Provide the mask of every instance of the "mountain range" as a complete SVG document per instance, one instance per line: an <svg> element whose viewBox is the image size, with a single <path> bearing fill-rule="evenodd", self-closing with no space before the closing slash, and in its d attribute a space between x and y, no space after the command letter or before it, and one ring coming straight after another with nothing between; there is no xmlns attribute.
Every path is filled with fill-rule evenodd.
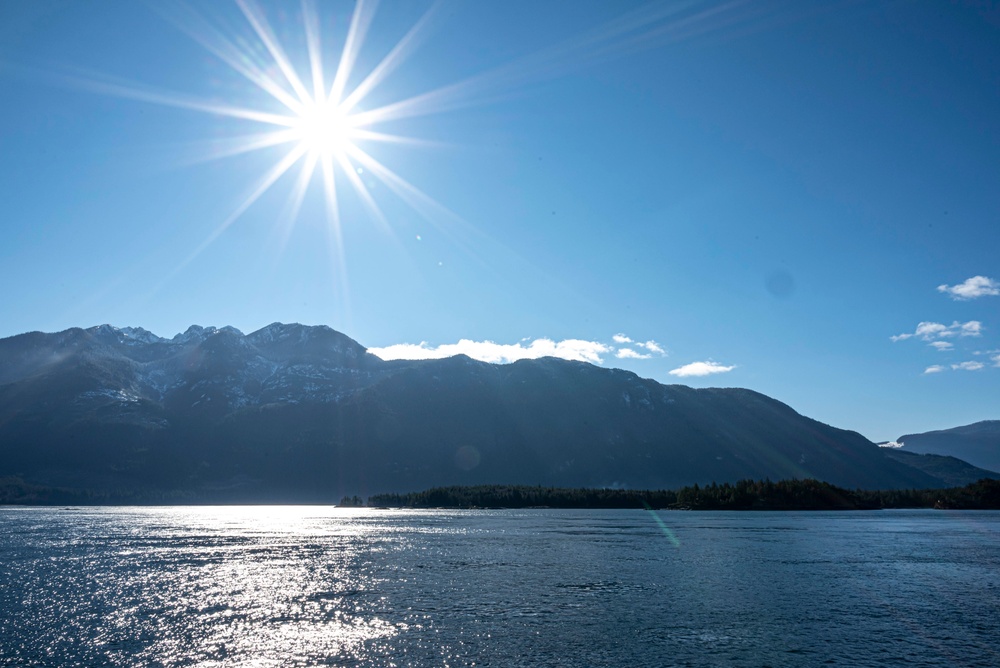
<svg viewBox="0 0 1000 668"><path fill-rule="evenodd" d="M331 502L344 495L412 491L435 486L497 483L576 487L673 488L694 483L813 477L847 488L924 488L950 486L994 474L945 458L893 455L858 434L815 421L760 393L738 388L695 389L644 379L630 372L548 357L497 366L461 356L438 360L384 361L347 336L327 327L275 323L247 335L236 329L194 326L168 340L140 328L95 327L52 333L33 332L0 340L0 477L23 488L55 490L112 501Z"/></svg>
<svg viewBox="0 0 1000 668"><path fill-rule="evenodd" d="M1000 471L1000 420L988 420L954 428L901 436L896 440L900 446L899 451L921 454L928 453L951 456L965 461L972 465L993 471Z"/></svg>

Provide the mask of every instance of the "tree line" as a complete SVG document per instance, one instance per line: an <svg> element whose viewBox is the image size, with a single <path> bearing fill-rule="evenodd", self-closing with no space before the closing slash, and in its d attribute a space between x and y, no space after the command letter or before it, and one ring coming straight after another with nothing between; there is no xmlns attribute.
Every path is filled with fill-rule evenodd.
<svg viewBox="0 0 1000 668"><path fill-rule="evenodd" d="M365 500L358 496L343 497L338 505L352 507L453 508L526 508L537 507L560 508L626 509L631 508L712 510L852 510L906 508L969 509L1000 509L1000 480L986 479L958 488L913 490L849 490L813 479L773 481L748 479L732 483L687 486L676 490L638 490L595 488L566 488L535 486L493 485L438 487L419 492L375 494ZM213 498L187 490L165 491L126 489L104 490L77 490L33 485L15 477L0 477L0 505L95 505L118 504L134 505L187 504L232 501L225 498ZM241 502L278 502L247 491Z"/></svg>
<svg viewBox="0 0 1000 668"><path fill-rule="evenodd" d="M742 480L732 483L687 486L677 490L637 490L498 485L440 487L406 494L389 493L369 496L368 505L374 507L430 508L529 508L533 507L622 509L629 508L712 510L853 510L907 508L968 509L1000 509L1000 480L984 479L963 487L931 490L849 490L813 479L773 481L767 480Z"/></svg>

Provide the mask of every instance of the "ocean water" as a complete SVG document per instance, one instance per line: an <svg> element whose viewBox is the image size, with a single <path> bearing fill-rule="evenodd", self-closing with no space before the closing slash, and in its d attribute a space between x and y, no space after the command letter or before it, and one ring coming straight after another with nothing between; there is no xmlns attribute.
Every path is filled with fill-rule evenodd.
<svg viewBox="0 0 1000 668"><path fill-rule="evenodd" d="M180 507L73 509L0 508L0 666L888 666L1000 666L1000 513L921 511L761 513L525 510L521 511L411 511L309 507Z"/></svg>

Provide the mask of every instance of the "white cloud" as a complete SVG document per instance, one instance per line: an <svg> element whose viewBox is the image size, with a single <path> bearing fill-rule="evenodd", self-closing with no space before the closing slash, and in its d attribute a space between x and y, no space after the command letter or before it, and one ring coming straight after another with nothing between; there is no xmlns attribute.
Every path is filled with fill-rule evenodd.
<svg viewBox="0 0 1000 668"><path fill-rule="evenodd" d="M896 441L890 441L878 444L879 447L888 448L900 448L904 447L904 444Z"/></svg>
<svg viewBox="0 0 1000 668"><path fill-rule="evenodd" d="M973 371L982 369L985 365L983 363L976 361L967 361L956 364L952 364L950 368L957 370L964 370Z"/></svg>
<svg viewBox="0 0 1000 668"><path fill-rule="evenodd" d="M929 345L940 351L950 350L954 347L952 343L945 341L932 341Z"/></svg>
<svg viewBox="0 0 1000 668"><path fill-rule="evenodd" d="M490 341L475 341L464 339L455 344L443 344L435 347L429 346L425 341L418 344L397 344L379 348L368 348L369 352L385 360L404 359L439 359L464 354L476 360L493 363L508 363L523 359L535 359L548 356L597 364L603 363L602 355L612 351L611 347L601 342L572 339L557 342L540 337L527 344L500 344Z"/></svg>
<svg viewBox="0 0 1000 668"><path fill-rule="evenodd" d="M926 374L930 374L939 373L945 370L945 367L941 365L933 365L926 368L923 373Z"/></svg>
<svg viewBox="0 0 1000 668"><path fill-rule="evenodd" d="M967 337L971 336L976 337L981 336L982 328L982 323L978 321L970 321L963 323L955 321L950 325L933 322L920 322L913 333L905 333L889 337L893 342L916 337L922 340L930 342L943 338L947 338L956 336Z"/></svg>
<svg viewBox="0 0 1000 668"><path fill-rule="evenodd" d="M667 355L665 351L655 340L650 340L644 343L639 343L637 344L652 353L663 355Z"/></svg>
<svg viewBox="0 0 1000 668"><path fill-rule="evenodd" d="M616 357L623 359L650 359L653 355L666 356L666 351L654 340L643 342L636 341L625 335L620 333L612 337L614 342L618 344L630 344L635 347L629 348L622 348L616 353ZM641 352L635 348L644 349L647 353Z"/></svg>
<svg viewBox="0 0 1000 668"><path fill-rule="evenodd" d="M652 357L650 354L643 354L629 348L621 348L616 352L616 357L620 359L648 359Z"/></svg>
<svg viewBox="0 0 1000 668"><path fill-rule="evenodd" d="M979 350L971 352L975 356L983 356L987 357L992 366L1000 367L1000 349L993 349L991 350Z"/></svg>
<svg viewBox="0 0 1000 668"><path fill-rule="evenodd" d="M968 300L984 296L991 296L1000 295L1000 282L985 276L977 275L966 280L962 283L951 286L944 284L937 287L937 290L947 294L956 300Z"/></svg>
<svg viewBox="0 0 1000 668"><path fill-rule="evenodd" d="M736 368L735 366L724 366L712 361L694 362L669 371L669 374L680 377L703 376L728 372Z"/></svg>
<svg viewBox="0 0 1000 668"><path fill-rule="evenodd" d="M961 325L960 334L962 336L981 336L982 324L978 321L970 321ZM952 325L953 327L958 324L957 322Z"/></svg>
<svg viewBox="0 0 1000 668"><path fill-rule="evenodd" d="M477 341L462 339L458 343L433 346L424 341L418 344L404 343L369 349L371 353L385 360L404 359L418 360L423 359L439 359L464 354L474 359L491 363L508 363L523 359L535 359L547 356L596 364L603 364L605 355L613 353L617 359L650 360L654 355L667 356L666 351L655 341L637 342L623 333L617 333L612 338L617 346L595 341L568 339L557 342L546 338L524 339L514 344L501 344L491 341ZM618 347L628 343L629 347Z"/></svg>
<svg viewBox="0 0 1000 668"><path fill-rule="evenodd" d="M928 322L922 322L918 324L915 335L925 340L929 340L937 336L950 336L954 333L950 331L948 327L940 323Z"/></svg>

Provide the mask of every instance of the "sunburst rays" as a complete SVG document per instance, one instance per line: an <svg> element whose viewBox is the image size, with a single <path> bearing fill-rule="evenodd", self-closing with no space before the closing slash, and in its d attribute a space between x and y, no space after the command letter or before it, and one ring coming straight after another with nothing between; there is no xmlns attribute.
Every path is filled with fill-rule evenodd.
<svg viewBox="0 0 1000 668"><path fill-rule="evenodd" d="M384 101L366 108L366 103L413 54L427 36L441 3L435 1L370 70L362 71L358 60L376 16L377 0L356 0L344 34L331 36L314 0L302 0L299 12L283 10L281 23L274 23L257 0L234 0L237 11L226 21L213 21L198 9L184 4L158 5L155 10L250 85L248 99L206 99L94 75L64 78L67 82L103 94L224 118L244 129L244 133L214 140L198 161L224 159L267 152L276 156L231 211L162 282L166 281L194 260L278 183L291 183L280 217L283 248L312 188L321 189L330 243L342 279L346 283L341 212L346 195L360 203L369 221L392 234L392 227L370 186L369 177L470 252L470 244L455 237L458 229L479 238L482 233L371 154L367 144L425 146L437 143L398 134L383 126L406 119L441 113L486 102L522 85L552 78L603 58L747 24L748 12L734 12L745 3L707 4L701 0L641 6L600 27L511 62L458 81L392 100L392 95L379 95ZM328 47L339 39L343 41L336 54Z"/></svg>
<svg viewBox="0 0 1000 668"><path fill-rule="evenodd" d="M359 112L368 96L411 55L425 34L438 5L432 6L368 73L357 71L358 57L378 7L374 0L359 0L354 6L334 67L327 67L330 54L325 48L318 9L313 0L302 0L297 43L282 42L263 8L253 0L234 0L243 24L243 35L219 27L193 8L181 4L159 9L163 16L250 84L255 103L206 100L187 94L152 89L103 77L88 76L76 81L94 92L196 112L259 126L255 131L214 141L196 160L218 160L265 151L276 152L277 158L246 192L234 208L166 278L164 282L193 261L289 173L295 174L279 219L282 227L281 248L285 245L312 186L317 183L323 194L331 248L337 265L343 265L341 203L347 191L361 203L369 219L391 233L386 215L359 173L363 168L404 200L430 202L441 212L444 207L376 158L363 145L369 143L429 145L434 143L377 129L380 118L362 118ZM305 53L304 67L289 54L296 49Z"/></svg>
<svg viewBox="0 0 1000 668"><path fill-rule="evenodd" d="M285 209L286 230L293 224L317 171L326 202L326 215L335 246L339 246L341 237L340 189L346 184L362 202L373 220L386 227L385 215L358 174L358 163L379 164L385 176L395 183L404 179L376 161L360 144L364 142L406 141L401 137L370 129L371 123L359 118L353 111L405 57L428 22L433 10L428 11L403 38L355 88L349 88L360 51L375 14L377 2L362 0L356 3L332 77L328 77L324 62L323 36L316 5L310 0L302 2L301 33L309 63L303 72L296 68L261 7L251 0L236 0L236 4L258 42L271 59L265 67L255 62L253 52L236 44L220 32L207 30L204 23L179 23L189 34L284 108L284 113L267 113L251 108L225 111L247 111L243 118L274 126L272 130L260 133L230 148L230 152L246 152L278 146L287 147L287 151L264 176L259 184L222 224L214 236L231 224L288 171L299 165L300 171L292 187Z"/></svg>

